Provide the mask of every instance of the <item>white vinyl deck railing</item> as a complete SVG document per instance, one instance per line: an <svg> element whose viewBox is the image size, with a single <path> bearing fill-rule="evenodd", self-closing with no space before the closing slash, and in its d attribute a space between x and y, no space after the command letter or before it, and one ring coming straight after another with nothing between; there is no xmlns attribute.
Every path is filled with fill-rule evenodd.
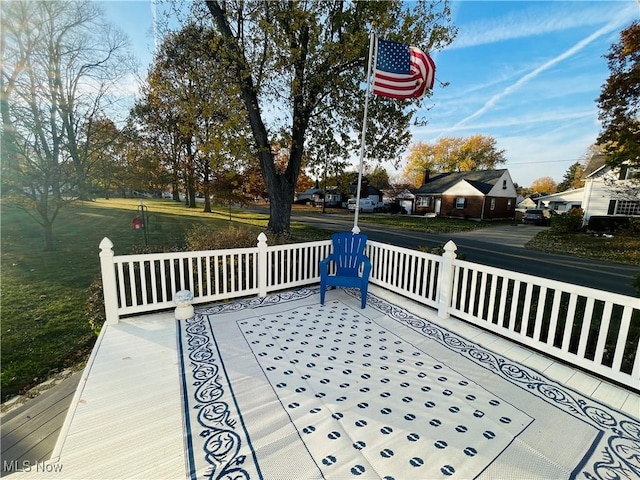
<svg viewBox="0 0 640 480"><path fill-rule="evenodd" d="M442 256L370 241L365 251L372 264L370 282L435 310L441 319L460 319L635 390L640 390L640 299L486 266L456 259L454 242L447 243ZM256 247L236 249L114 256L112 243L106 238L99 244L107 323L118 323L119 317L175 307L173 296L177 291L188 290L194 295L193 303L207 303L249 296L265 296L270 292L319 283L319 262L331 252L331 240L272 246L267 245L265 234L260 234Z"/></svg>

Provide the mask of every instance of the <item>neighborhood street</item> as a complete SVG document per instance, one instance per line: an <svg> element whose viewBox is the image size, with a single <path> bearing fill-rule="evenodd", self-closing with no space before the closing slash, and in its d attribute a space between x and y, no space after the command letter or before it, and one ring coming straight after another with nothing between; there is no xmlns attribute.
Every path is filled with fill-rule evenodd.
<svg viewBox="0 0 640 480"><path fill-rule="evenodd" d="M372 240L414 249L422 246L433 248L444 244L452 239L458 247L458 253L464 253L468 261L579 285L632 296L637 295L631 285L632 280L640 271L638 267L576 257L544 253L524 248L524 244L538 232L546 227L540 227L529 225L502 225L468 232L452 234L425 234L360 222L359 227ZM294 212L292 214L292 220L332 231L350 231L353 226L353 220L340 215L323 215Z"/></svg>

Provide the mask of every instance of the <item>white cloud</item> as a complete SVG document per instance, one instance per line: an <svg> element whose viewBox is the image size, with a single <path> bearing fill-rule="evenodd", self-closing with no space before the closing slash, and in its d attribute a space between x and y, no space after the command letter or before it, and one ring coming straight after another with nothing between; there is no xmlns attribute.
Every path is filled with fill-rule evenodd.
<svg viewBox="0 0 640 480"><path fill-rule="evenodd" d="M627 12L621 12L606 24L562 53L548 60L520 78L512 84L508 86L500 92L494 95L479 109L456 123L451 129L455 129L476 118L481 116L493 108L504 98L512 94L545 71L574 55L591 43L601 37L619 28L625 22L622 20L627 18Z"/></svg>
<svg viewBox="0 0 640 480"><path fill-rule="evenodd" d="M633 14L637 15L638 7L634 2L562 2L544 2L533 7L523 8L498 18L485 19L467 24L453 43L449 48L454 49L464 48L510 40L563 31L573 28L599 25L608 19L619 23L622 18L628 20ZM623 5L625 8L615 8Z"/></svg>
<svg viewBox="0 0 640 480"><path fill-rule="evenodd" d="M421 136L434 136L433 141L443 134L451 134L461 136L460 132L473 133L495 129L512 127L517 125L520 128L528 125L543 124L547 125L558 122L566 122L570 121L590 119L594 118L594 110L575 110L571 111L563 109L554 111L548 110L542 113L526 112L522 115L518 116L511 115L511 116L498 117L482 122L471 125L462 125L456 128L446 127L440 128L436 127L432 127L428 124L423 127L415 127L412 130L414 137Z"/></svg>
<svg viewBox="0 0 640 480"><path fill-rule="evenodd" d="M535 179L546 176L553 178L557 182L561 181L565 173L572 164L581 159L595 139L592 131L585 130L580 132L573 128L568 124L554 130L535 136L515 136L504 135L498 141L499 148L505 149L508 160L505 166L509 171L514 181L522 186L528 187Z"/></svg>

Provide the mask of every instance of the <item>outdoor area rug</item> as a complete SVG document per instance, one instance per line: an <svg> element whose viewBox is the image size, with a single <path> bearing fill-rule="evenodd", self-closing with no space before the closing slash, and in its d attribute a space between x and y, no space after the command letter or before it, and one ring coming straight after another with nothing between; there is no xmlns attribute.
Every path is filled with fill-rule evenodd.
<svg viewBox="0 0 640 480"><path fill-rule="evenodd" d="M359 309L359 290L336 290L329 292L325 306L320 306L318 287L200 308L192 319L178 322L187 466L189 479L343 479L522 478L638 478L640 474L640 422L555 382L536 371L502 357L450 331L369 293L366 309Z"/></svg>

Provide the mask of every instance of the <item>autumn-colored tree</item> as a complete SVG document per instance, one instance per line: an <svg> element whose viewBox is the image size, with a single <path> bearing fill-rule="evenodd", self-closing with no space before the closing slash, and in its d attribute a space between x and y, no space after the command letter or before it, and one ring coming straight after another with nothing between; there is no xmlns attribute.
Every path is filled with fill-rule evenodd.
<svg viewBox="0 0 640 480"><path fill-rule="evenodd" d="M123 160L125 167L124 171L120 176L121 182L120 186L130 190L136 190L146 192L158 192L165 189L171 180L171 175L163 165L162 158L158 153L156 142L152 141L147 137L139 136L135 130L125 129L121 135L124 139L119 143L123 144L122 151Z"/></svg>
<svg viewBox="0 0 640 480"><path fill-rule="evenodd" d="M603 87L601 94L598 99L599 117L603 128L598 138L597 142L608 157L608 163L614 167L628 161L636 166L640 166L640 21L635 20L629 27L621 31L619 43L613 44L609 52L605 57L610 71L610 75Z"/></svg>
<svg viewBox="0 0 640 480"><path fill-rule="evenodd" d="M180 31L167 34L155 58L154 64L143 90L144 95L133 111L138 128L148 135L170 140L174 145L161 147L166 166L172 167L174 178L182 178L189 208L196 207L196 193L204 193L204 212L211 212L212 181L218 171L223 172L231 167L239 172L246 166L249 150L247 143L248 131L244 126L244 113L240 101L231 94L228 72L220 62L221 37L210 27L191 22L184 26Z"/></svg>
<svg viewBox="0 0 640 480"><path fill-rule="evenodd" d="M557 189L557 184L550 176L546 176L535 179L532 183L529 189L531 193L549 194L556 193Z"/></svg>
<svg viewBox="0 0 640 480"><path fill-rule="evenodd" d="M242 171L242 174L244 179L243 186L245 193L255 199L260 198L268 198L268 194L266 190L266 186L256 159L256 161L250 161L248 166Z"/></svg>
<svg viewBox="0 0 640 480"><path fill-rule="evenodd" d="M310 177L303 171L299 175L296 184L296 192L302 192L308 190L314 186L314 180Z"/></svg>
<svg viewBox="0 0 640 480"><path fill-rule="evenodd" d="M237 172L230 170L218 170L213 181L214 201L219 204L228 206L229 212L229 221L233 220L231 206L234 204L244 205L250 201L243 188L244 179L242 175Z"/></svg>
<svg viewBox="0 0 640 480"><path fill-rule="evenodd" d="M495 137L477 134L470 137L443 137L432 143L418 142L410 147L407 165L404 172L405 177L416 187L420 186L423 182L425 169L435 173L472 171L493 169L506 162L505 151L497 148Z"/></svg>

